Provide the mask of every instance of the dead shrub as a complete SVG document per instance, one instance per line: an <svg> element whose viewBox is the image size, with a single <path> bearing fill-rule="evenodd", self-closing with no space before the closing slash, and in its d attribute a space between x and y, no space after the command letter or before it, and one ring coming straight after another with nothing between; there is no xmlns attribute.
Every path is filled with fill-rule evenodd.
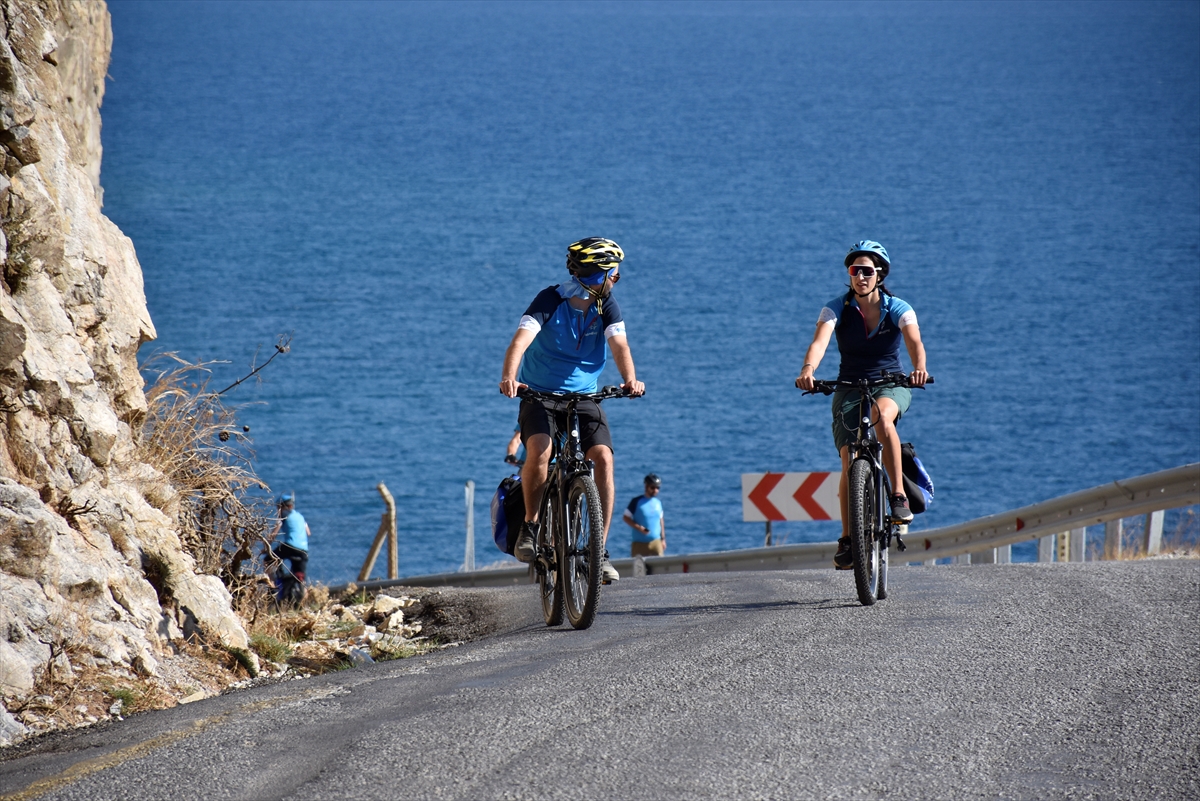
<svg viewBox="0 0 1200 801"><path fill-rule="evenodd" d="M149 486L142 488L149 501L168 506L175 516L184 550L194 558L198 571L219 576L236 596L262 567L257 547L265 544L273 511L268 498L251 496L251 491L268 489L253 470L254 455L246 429L237 424L237 407L224 404L220 392L210 392L211 363L189 363L171 352L151 358L141 369L157 374L146 392L148 411L138 439L139 459L156 468L170 486ZM288 350L282 343L276 346L276 355ZM266 362L251 372L251 376L266 366Z"/></svg>

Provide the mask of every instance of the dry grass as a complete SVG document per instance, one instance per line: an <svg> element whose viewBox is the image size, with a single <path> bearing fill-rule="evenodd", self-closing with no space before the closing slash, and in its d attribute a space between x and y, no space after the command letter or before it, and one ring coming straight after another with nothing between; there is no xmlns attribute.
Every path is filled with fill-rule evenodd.
<svg viewBox="0 0 1200 801"><path fill-rule="evenodd" d="M261 571L255 551L265 540L272 511L269 500L252 498L250 490L267 488L254 472L251 442L237 422L237 408L224 404L220 394L209 390L210 363L190 363L169 352L153 358L141 368L158 374L146 392L148 411L140 436L138 459L158 469L169 485L144 488L149 500L175 516L184 548L195 559L199 571L221 577L234 593L249 577Z"/></svg>

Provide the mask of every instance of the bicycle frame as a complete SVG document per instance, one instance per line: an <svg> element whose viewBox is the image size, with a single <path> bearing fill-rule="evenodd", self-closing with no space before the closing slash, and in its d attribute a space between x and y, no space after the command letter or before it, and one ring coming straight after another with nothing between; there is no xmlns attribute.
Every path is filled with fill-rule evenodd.
<svg viewBox="0 0 1200 801"><path fill-rule="evenodd" d="M539 512L540 523L537 550L533 562L534 574L541 588L543 612L548 625L558 625L565 613L573 628L588 628L595 618L602 578L601 567L606 554L604 548L602 502L594 478L594 464L583 451L578 404L585 400L599 402L608 398L628 396L618 387L607 387L597 393L547 393L524 388L519 393L521 399L559 404L554 410L547 409L552 431L549 469ZM566 417L566 431L559 430L559 417Z"/></svg>
<svg viewBox="0 0 1200 801"><path fill-rule="evenodd" d="M567 402L567 416L568 424L565 439L557 430L552 438L550 465L542 506L543 511L552 500L558 509L565 509L566 505L565 489L576 476L584 474L594 477L594 463L586 459L581 449L581 439L577 409L580 398L569 398ZM546 560L543 564L544 569L555 558L552 552L547 554L539 553L538 560ZM553 547L557 548L561 543L555 542Z"/></svg>
<svg viewBox="0 0 1200 801"><path fill-rule="evenodd" d="M891 544L892 536L896 538L898 549L904 551L907 547L901 538L900 525L892 520L886 500L891 496L891 486L889 476L882 462L882 445L875 433L875 424L870 421L878 405L870 394L871 382L860 380L855 388L860 392L858 419L857 439L849 450L849 462L853 463L856 459L865 458L870 462L875 504L873 519L879 527L872 535L881 540L882 553L886 554Z"/></svg>
<svg viewBox="0 0 1200 801"><path fill-rule="evenodd" d="M849 459L843 480L848 496L842 500L847 514L845 524L854 557L855 584L860 601L867 606L887 597L888 554L894 537L899 551L908 549L901 536L907 533L907 524L892 517L890 510L891 485L887 470L883 464L883 443L878 440L872 418L878 411L878 405L871 393L872 389L883 387L910 386L907 374L883 372L878 379L815 381L806 394L821 393L829 395L837 391L859 391L856 440L848 449ZM865 502L870 492L870 503Z"/></svg>

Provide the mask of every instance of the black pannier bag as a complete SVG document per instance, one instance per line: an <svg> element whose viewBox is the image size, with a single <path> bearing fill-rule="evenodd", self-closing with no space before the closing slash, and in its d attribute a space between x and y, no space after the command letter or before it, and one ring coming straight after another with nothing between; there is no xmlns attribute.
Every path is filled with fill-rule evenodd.
<svg viewBox="0 0 1200 801"><path fill-rule="evenodd" d="M904 487L911 511L915 514L923 513L932 504L934 496L934 486L931 478L916 454L912 443L902 443L901 450L903 479Z"/></svg>
<svg viewBox="0 0 1200 801"><path fill-rule="evenodd" d="M525 515L525 511L522 487L519 474L502 479L492 499L490 509L494 541L499 549L508 554L512 555Z"/></svg>

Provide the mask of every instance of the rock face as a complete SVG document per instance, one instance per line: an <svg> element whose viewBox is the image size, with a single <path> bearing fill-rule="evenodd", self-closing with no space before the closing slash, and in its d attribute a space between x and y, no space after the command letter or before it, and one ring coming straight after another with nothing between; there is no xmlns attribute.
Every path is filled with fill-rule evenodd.
<svg viewBox="0 0 1200 801"><path fill-rule="evenodd" d="M160 659L185 629L200 627L230 647L247 648L247 638L223 585L216 577L198 575L191 559L182 551L174 519L147 499L169 497L162 474L137 459L136 438L148 410L137 365L138 347L156 336L145 302L141 273L131 241L102 213L100 111L111 44L110 17L99 0L0 0L5 34L0 43L0 401L0 573L0 691L7 704L39 691L39 682L68 679L81 668L114 668L152 676ZM0 714L0 746L20 735L20 725L8 713Z"/></svg>

